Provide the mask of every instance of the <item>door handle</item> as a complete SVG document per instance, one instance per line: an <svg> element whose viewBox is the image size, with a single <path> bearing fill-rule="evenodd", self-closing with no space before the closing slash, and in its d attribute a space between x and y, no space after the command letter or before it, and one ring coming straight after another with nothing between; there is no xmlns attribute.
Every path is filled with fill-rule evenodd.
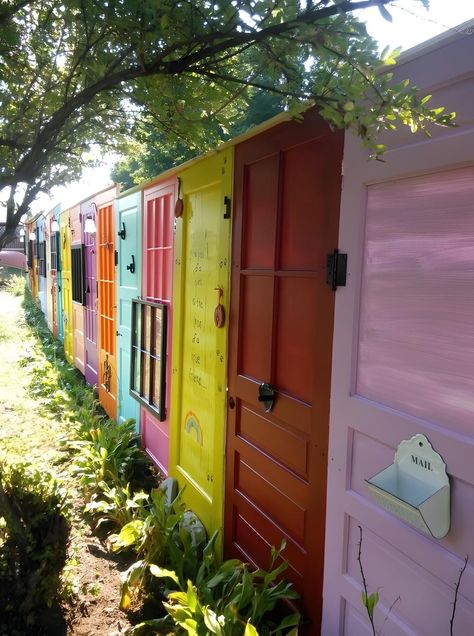
<svg viewBox="0 0 474 636"><path fill-rule="evenodd" d="M132 261L128 266L127 264L126 269L130 271L133 274L135 271L135 262L134 255L131 256Z"/></svg>
<svg viewBox="0 0 474 636"><path fill-rule="evenodd" d="M258 393L259 391L258 400L259 402L263 402L265 412L268 413L272 410L275 398L275 390L273 386L269 383L263 383L259 385Z"/></svg>

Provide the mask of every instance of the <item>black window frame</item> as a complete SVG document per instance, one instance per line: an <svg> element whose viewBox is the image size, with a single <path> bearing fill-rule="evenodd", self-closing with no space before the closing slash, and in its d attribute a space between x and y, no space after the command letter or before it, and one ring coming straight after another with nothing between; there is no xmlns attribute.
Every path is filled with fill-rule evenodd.
<svg viewBox="0 0 474 636"><path fill-rule="evenodd" d="M141 299L132 299L131 308L131 333L130 378L129 391L131 396L146 408L160 421L164 421L166 417L166 379L167 335L168 305L146 301ZM161 312L161 338L159 351L156 351L156 333L155 329L157 312ZM149 376L148 387L144 387L145 374L143 370L144 366L143 360L148 360ZM158 363L160 368L159 385L155 385L156 379L155 367ZM135 386L137 365L139 365L139 387ZM150 351L146 350L146 335L149 330ZM154 403L154 395L158 391L158 403ZM147 316L149 316L149 327L146 326ZM139 330L137 328L137 321L140 321ZM140 341L136 342L138 332ZM148 311L143 307L150 307ZM151 364L154 359L155 364Z"/></svg>
<svg viewBox="0 0 474 636"><path fill-rule="evenodd" d="M58 245L57 238L57 232L52 232L50 236L50 271L57 271L58 261L57 249Z"/></svg>
<svg viewBox="0 0 474 636"><path fill-rule="evenodd" d="M38 243L38 272L40 277L46 278L46 241L44 240Z"/></svg>
<svg viewBox="0 0 474 636"><path fill-rule="evenodd" d="M34 253L34 241L30 240L28 240L27 255L27 265L28 269L32 269L33 265Z"/></svg>
<svg viewBox="0 0 474 636"><path fill-rule="evenodd" d="M85 285L85 266L84 245L71 245L71 270L72 292L72 301L85 306L86 302Z"/></svg>
<svg viewBox="0 0 474 636"><path fill-rule="evenodd" d="M56 248L57 262L57 266L56 270L57 272L61 272L62 268L61 249L61 240L60 233L59 231L55 233L56 237Z"/></svg>

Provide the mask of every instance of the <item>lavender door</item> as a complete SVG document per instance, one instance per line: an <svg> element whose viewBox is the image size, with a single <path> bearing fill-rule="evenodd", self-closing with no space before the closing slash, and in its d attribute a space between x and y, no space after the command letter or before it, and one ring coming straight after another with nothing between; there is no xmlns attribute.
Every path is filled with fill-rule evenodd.
<svg viewBox="0 0 474 636"><path fill-rule="evenodd" d="M455 35L401 67L398 77L411 77L428 93L434 93L433 102L458 112L461 129L435 131L432 140L399 134L388 140L391 148L384 163L368 162L355 137L346 136L345 172L340 225L340 250L348 252L348 285L337 290L336 301L331 406L323 622L323 636L373 634L361 601L362 581L358 559L360 528L362 532L361 560L370 593L378 590L380 598L374 614L376 632L391 635L412 634L436 636L473 634L474 616L474 311L473 291L474 253L474 83L474 61L470 39ZM392 464L397 445L419 433L425 435L446 464L451 486L450 531L439 540L406 522L402 515L383 509L371 496L365 481ZM449 631L457 580L466 555L470 558L459 587L453 631ZM425 466L423 479L430 479L429 468Z"/></svg>
<svg viewBox="0 0 474 636"><path fill-rule="evenodd" d="M84 243L85 285L86 298L84 327L85 345L85 377L87 382L92 385L98 385L98 359L97 336L97 292L96 269L96 233L84 232L85 224L88 217L95 222L95 216L96 208L92 199L81 204L81 209Z"/></svg>

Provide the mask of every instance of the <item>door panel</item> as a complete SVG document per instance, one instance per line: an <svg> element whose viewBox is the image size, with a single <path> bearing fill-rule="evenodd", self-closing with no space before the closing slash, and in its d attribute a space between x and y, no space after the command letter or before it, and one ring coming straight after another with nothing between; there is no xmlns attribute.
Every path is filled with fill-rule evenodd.
<svg viewBox="0 0 474 636"><path fill-rule="evenodd" d="M67 360L74 365L73 348L73 323L72 300L71 267L71 237L69 223L69 211L66 211L61 214L60 226L61 246L61 283L62 315L62 323L65 355Z"/></svg>
<svg viewBox="0 0 474 636"><path fill-rule="evenodd" d="M98 207L97 218L97 259L98 269L97 273L98 291L98 315L99 335L98 339L99 363L98 371L99 393L99 400L111 419L116 420L117 404L117 377L116 354L116 305L115 282L115 238L114 205L110 204Z"/></svg>
<svg viewBox="0 0 474 636"><path fill-rule="evenodd" d="M52 315L51 313L52 323L52 331L54 336L58 337L57 309L57 282L56 271L51 271L51 291L50 289L51 296L51 309Z"/></svg>
<svg viewBox="0 0 474 636"><path fill-rule="evenodd" d="M74 331L74 364L84 375L84 306L74 302L72 304L73 311Z"/></svg>
<svg viewBox="0 0 474 636"><path fill-rule="evenodd" d="M47 324L52 333L53 329L53 315L52 292L52 282L51 259L51 246L50 241L51 233L50 229L51 225L52 211L46 218L46 229L45 233L46 241L46 314Z"/></svg>
<svg viewBox="0 0 474 636"><path fill-rule="evenodd" d="M49 221L50 236L49 247L49 258L48 262L49 266L49 271L51 283L50 293L51 313L51 326L53 334L58 338L58 304L57 300L58 292L58 287L57 272L59 265L60 254L58 254L59 242L59 232L52 232L52 225L55 220L59 224L59 206L57 206L51 213Z"/></svg>
<svg viewBox="0 0 474 636"><path fill-rule="evenodd" d="M227 321L219 328L214 321L214 311L218 303L218 286L223 290L221 301L227 313L229 298L229 256L230 218L223 218L226 211L224 201L231 196L232 150L227 150L200 162L180 175L184 201L184 216L177 220L175 251L174 295L171 458L170 471L185 488L184 499L202 520L209 532L222 528L226 381L227 343Z"/></svg>
<svg viewBox="0 0 474 636"><path fill-rule="evenodd" d="M41 251L41 259L38 259L38 296L42 312L46 319L47 316L47 289L46 276L41 274L46 274L46 268L44 263L43 270L40 265L46 257L46 222L44 217L39 217L37 223L38 251L38 258Z"/></svg>
<svg viewBox="0 0 474 636"><path fill-rule="evenodd" d="M73 299L72 302L73 324L73 352L74 364L84 375L85 369L85 352L84 317L85 311L82 299L80 303L75 294L81 295L78 290L79 286L83 290L83 253L80 247L82 243L81 209L79 204L71 208L69 215L70 216L71 250L71 286Z"/></svg>
<svg viewBox="0 0 474 636"><path fill-rule="evenodd" d="M84 372L87 383L93 386L98 386L98 327L97 308L98 304L97 291L97 272L96 233L85 232L84 229L87 217L97 223L96 214L96 206L93 199L81 204L82 223L84 242L85 291L85 303L84 329L85 349Z"/></svg>
<svg viewBox="0 0 474 636"><path fill-rule="evenodd" d="M468 37L443 40L443 45L404 63L397 77L419 77L423 93L433 93L433 100L457 112L462 128L434 131L429 141L422 137L393 134L386 163L369 162L358 141L349 134L346 139L344 188L341 207L340 249L349 252L348 285L337 293L332 387L324 598L323 636L372 634L361 600L362 582L358 560L359 526L362 530L361 556L369 591L379 590L380 598L374 616L376 630L389 634L471 634L474 621L473 529L474 525L474 400L473 364L474 342L472 286L474 230L473 103L473 62ZM434 539L382 508L371 497L365 481L392 464L397 445L419 433L425 435L445 463L451 486L451 528L443 539ZM450 628L456 582L467 555L470 559L458 589L454 626Z"/></svg>
<svg viewBox="0 0 474 636"><path fill-rule="evenodd" d="M171 353L173 310L172 303L174 220L174 209L176 198L176 178L166 181L153 186L144 191L143 230L143 298L151 302L162 303L167 306L166 384L165 411L164 419L160 421L154 414L152 409L141 408L141 417L143 441L146 451L164 474L168 474L170 437L171 361Z"/></svg>
<svg viewBox="0 0 474 636"><path fill-rule="evenodd" d="M322 598L323 553L331 347L334 294L325 283L326 256L337 246L338 213L341 181L342 135L331 133L312 111L302 124L286 123L235 147L235 201L232 270L232 298L229 369L229 398L233 398L228 409L227 442L225 549L228 556L237 555L259 566L268 567L271 546L278 547L284 537L287 542L285 555L290 564L286 575L300 592L305 613L312 621L312 634L319 629ZM277 394L272 408L267 414L259 397L259 384L271 383Z"/></svg>
<svg viewBox="0 0 474 636"><path fill-rule="evenodd" d="M140 409L137 401L130 394L130 358L132 298L137 298L141 291L141 191L117 200L116 211L117 231L121 231L125 226L125 239L117 238L118 253L117 286L117 305L118 309L117 332L118 370L119 385L118 390L118 421L134 418L138 431ZM130 270L133 256L135 266L134 273Z"/></svg>

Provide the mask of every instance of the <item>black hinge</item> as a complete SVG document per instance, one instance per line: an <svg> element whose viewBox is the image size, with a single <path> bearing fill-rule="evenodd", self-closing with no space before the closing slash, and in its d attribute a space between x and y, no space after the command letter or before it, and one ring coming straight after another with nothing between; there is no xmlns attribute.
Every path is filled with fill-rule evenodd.
<svg viewBox="0 0 474 636"><path fill-rule="evenodd" d="M223 218L226 219L230 219L231 217L231 198L226 196L224 196L224 202L225 210Z"/></svg>
<svg viewBox="0 0 474 636"><path fill-rule="evenodd" d="M327 269L326 282L334 292L339 286L346 286L347 262L347 254L341 253L336 248L333 253L327 255Z"/></svg>
<svg viewBox="0 0 474 636"><path fill-rule="evenodd" d="M115 266L119 265L118 264L118 252L116 249L114 252L114 258Z"/></svg>

